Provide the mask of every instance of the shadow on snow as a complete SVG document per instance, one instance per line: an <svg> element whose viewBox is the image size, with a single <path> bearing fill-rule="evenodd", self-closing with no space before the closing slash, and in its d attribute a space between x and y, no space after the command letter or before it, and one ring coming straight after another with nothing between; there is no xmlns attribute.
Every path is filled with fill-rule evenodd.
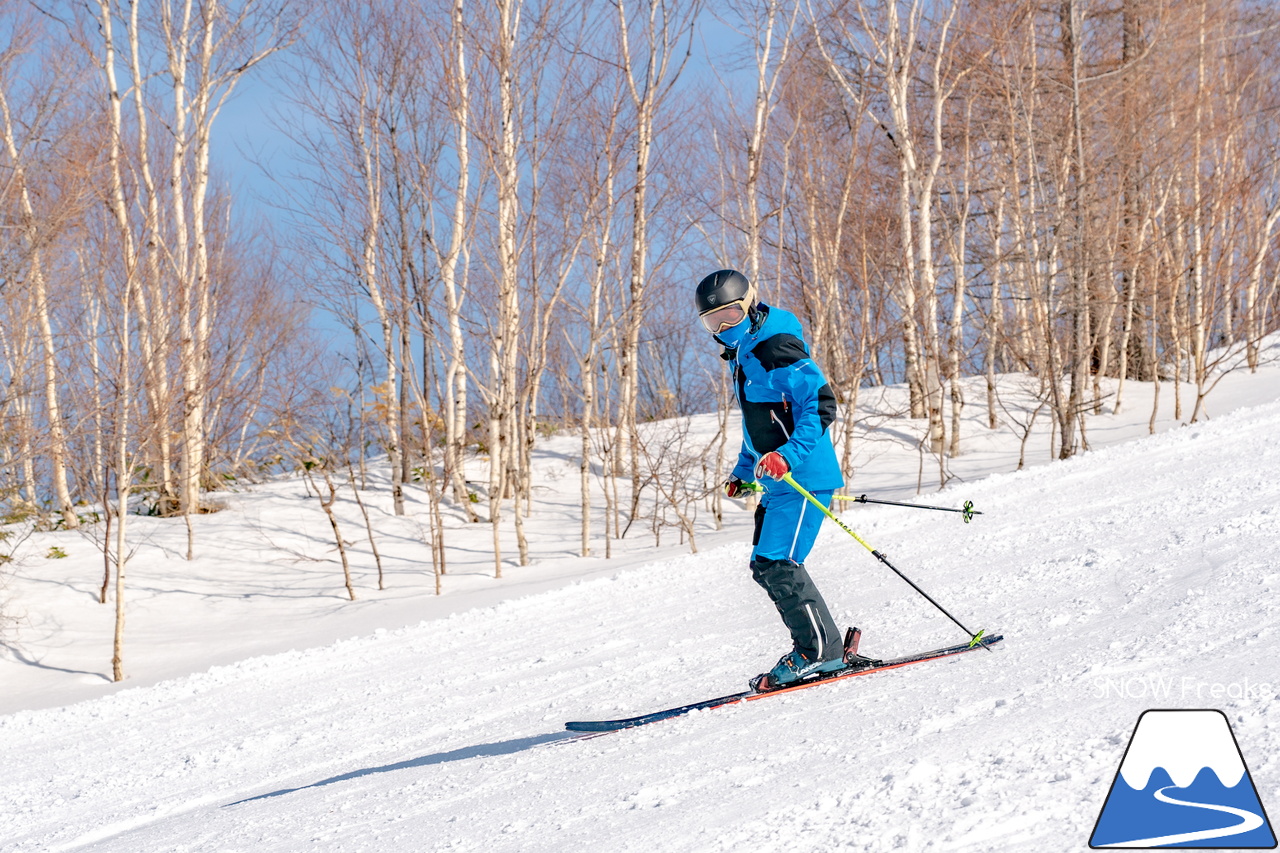
<svg viewBox="0 0 1280 853"><path fill-rule="evenodd" d="M267 799L347 781L376 774L436 765L473 758L498 756L514 754L547 744L577 738L573 732L553 732L533 736L486 744L465 747L445 752L440 752L386 765L361 769L335 776L307 785L273 791L226 804L224 808Z"/></svg>

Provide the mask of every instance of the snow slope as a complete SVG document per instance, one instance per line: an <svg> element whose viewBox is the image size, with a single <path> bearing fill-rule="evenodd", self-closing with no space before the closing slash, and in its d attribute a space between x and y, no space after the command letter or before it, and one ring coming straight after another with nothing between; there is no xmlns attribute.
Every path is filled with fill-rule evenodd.
<svg viewBox="0 0 1280 853"><path fill-rule="evenodd" d="M64 707L18 710L0 718L0 851L618 850L1083 850L1139 714L1150 707L1222 708L1230 718L1263 804L1280 811L1280 717L1276 711L1280 568L1280 402L1269 402L1145 439L1114 444L1067 462L990 476L928 497L926 502L972 500L985 514L967 526L953 516L884 507L851 508L845 520L960 618L1007 636L1001 648L583 741L564 735L563 721L634 714L736 690L780 654L786 639L767 601L742 568L748 549L738 530L703 539L703 554L650 557L570 583L568 569L543 568L546 589L504 599L480 578L448 615L319 647L255 657ZM959 631L832 525L808 562L840 621L864 628L864 653L888 656L956 642ZM281 612L302 621L311 612L281 591ZM273 623L267 644L298 636ZM473 607L460 606L468 594L496 596ZM382 608L380 619L410 612Z"/></svg>

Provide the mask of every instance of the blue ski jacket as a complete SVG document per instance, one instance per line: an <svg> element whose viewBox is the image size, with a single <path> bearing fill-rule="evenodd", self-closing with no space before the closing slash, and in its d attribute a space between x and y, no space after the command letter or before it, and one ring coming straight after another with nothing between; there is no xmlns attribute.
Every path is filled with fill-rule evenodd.
<svg viewBox="0 0 1280 853"><path fill-rule="evenodd" d="M843 475L835 454L829 429L837 415L837 401L820 368L811 359L799 320L791 312L759 302L763 320L740 332L736 347L726 347L722 357L730 362L737 399L742 413L743 443L732 475L747 482L755 480L754 468L761 456L775 450L785 458L796 481L810 491L837 490L844 485ZM770 479L761 485L770 490L778 484Z"/></svg>

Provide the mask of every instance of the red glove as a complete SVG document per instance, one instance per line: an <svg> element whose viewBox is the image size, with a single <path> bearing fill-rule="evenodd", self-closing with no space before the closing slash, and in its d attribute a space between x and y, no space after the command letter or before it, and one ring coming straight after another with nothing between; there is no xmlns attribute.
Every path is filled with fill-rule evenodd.
<svg viewBox="0 0 1280 853"><path fill-rule="evenodd" d="M764 455L757 464L755 471L756 477L767 476L775 480L779 480L790 471L790 467L786 459L779 452L773 451Z"/></svg>
<svg viewBox="0 0 1280 853"><path fill-rule="evenodd" d="M735 476L731 476L724 485L724 492L727 497L733 499L755 490L750 487L742 480Z"/></svg>

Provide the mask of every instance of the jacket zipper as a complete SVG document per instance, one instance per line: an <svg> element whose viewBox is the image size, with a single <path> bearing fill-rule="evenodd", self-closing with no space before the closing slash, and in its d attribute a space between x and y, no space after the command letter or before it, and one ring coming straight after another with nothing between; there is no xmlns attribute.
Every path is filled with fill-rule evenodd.
<svg viewBox="0 0 1280 853"><path fill-rule="evenodd" d="M782 430L787 441L791 440L789 432L781 420L777 415L775 410L770 409L770 417Z"/></svg>

